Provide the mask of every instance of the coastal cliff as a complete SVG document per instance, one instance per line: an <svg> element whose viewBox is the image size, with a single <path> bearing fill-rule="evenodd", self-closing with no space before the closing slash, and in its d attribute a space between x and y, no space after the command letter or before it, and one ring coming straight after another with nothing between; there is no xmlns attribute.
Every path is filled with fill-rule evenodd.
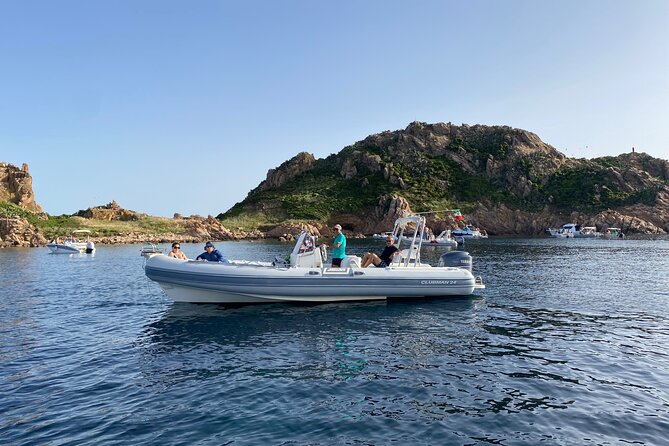
<svg viewBox="0 0 669 446"><path fill-rule="evenodd" d="M543 233L547 227L572 222L595 225L599 227L618 226L628 232L649 233L669 233L669 163L640 152L587 160L569 158L531 132L504 126L433 124L414 122L405 129L372 135L324 159L314 159L309 153L301 153L269 172L266 180L250 192L244 200L218 216L225 223L242 217L255 219L267 227L282 221L304 221L326 226L338 222L351 232L367 234L388 230L399 206L402 212L430 212L456 208L462 210L464 221L484 228L491 234L535 235ZM435 231L462 225L448 211L428 214L428 223Z"/></svg>
<svg viewBox="0 0 669 446"><path fill-rule="evenodd" d="M35 200L35 196L32 185L32 178L29 172L28 165L24 163L21 168L4 162L0 162L0 212L0 247L18 246L25 247L32 247L44 245L47 241L38 228L29 219L47 219L46 215L42 213L42 208Z"/></svg>
<svg viewBox="0 0 669 446"><path fill-rule="evenodd" d="M24 163L21 168L4 162L0 162L0 202L7 202L15 204L23 209L34 212L42 212L41 206L36 203L35 196L32 185L32 178L29 172L28 164Z"/></svg>

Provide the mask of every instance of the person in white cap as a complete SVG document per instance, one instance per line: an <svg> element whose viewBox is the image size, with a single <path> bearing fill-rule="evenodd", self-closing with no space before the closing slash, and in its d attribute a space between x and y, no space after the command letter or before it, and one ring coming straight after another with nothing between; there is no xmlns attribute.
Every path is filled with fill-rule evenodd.
<svg viewBox="0 0 669 446"><path fill-rule="evenodd" d="M332 253L332 267L341 267L341 263L345 256L346 238L342 232L342 228L340 224L336 224L333 228L335 232L335 236L332 245L333 250ZM327 247L329 245L323 244Z"/></svg>

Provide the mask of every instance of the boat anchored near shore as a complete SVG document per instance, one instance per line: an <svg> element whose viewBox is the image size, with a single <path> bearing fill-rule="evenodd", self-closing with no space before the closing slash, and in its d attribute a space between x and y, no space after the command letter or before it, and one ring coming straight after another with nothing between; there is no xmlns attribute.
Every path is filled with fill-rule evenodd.
<svg viewBox="0 0 669 446"><path fill-rule="evenodd" d="M601 237L601 233L597 231L595 226L583 226L573 223L568 223L563 225L560 229L548 228L547 231L550 236L556 238L596 238Z"/></svg>
<svg viewBox="0 0 669 446"><path fill-rule="evenodd" d="M70 236L64 240L58 237L46 245L49 250L54 254L63 254L94 253L95 249L95 244L90 239L90 230L74 230ZM84 241L79 241L77 237L85 236Z"/></svg>
<svg viewBox="0 0 669 446"><path fill-rule="evenodd" d="M420 249L425 228L425 218L421 216L410 216L397 219L393 233L398 241L396 245L400 252L389 266L382 268L360 267L360 256L346 256L340 268L332 268L326 265L327 253L322 245L316 246L313 236L306 231L301 233L287 262L279 258L272 262L263 262L239 260L226 263L180 260L160 254L152 255L146 260L145 273L149 279L157 282L168 296L175 301L199 303L258 303L281 302L327 302L380 300L396 297L469 296L477 289L485 288L482 278L472 275L472 258L464 251L449 252L442 255L436 267L420 261Z"/></svg>

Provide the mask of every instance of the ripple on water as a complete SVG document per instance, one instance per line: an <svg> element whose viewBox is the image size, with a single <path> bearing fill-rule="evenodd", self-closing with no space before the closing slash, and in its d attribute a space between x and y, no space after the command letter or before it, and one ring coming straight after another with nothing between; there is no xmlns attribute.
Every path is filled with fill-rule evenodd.
<svg viewBox="0 0 669 446"><path fill-rule="evenodd" d="M0 279L5 286L0 294L0 444L88 443L103 444L349 444L620 444L624 443L662 444L669 429L667 295L666 260L669 249L666 242L652 244L643 240L615 244L513 239L492 239L466 246L474 256L476 272L485 276L489 288L474 298L319 305L276 305L237 307L173 304L143 274L136 247L101 247L94 257L49 256L36 250L1 250ZM223 243L224 250L252 260L266 251L281 254L285 244ZM371 246L354 240L351 249L368 250ZM425 257L436 261L440 251L428 250ZM198 251L201 246L182 244L186 250Z"/></svg>

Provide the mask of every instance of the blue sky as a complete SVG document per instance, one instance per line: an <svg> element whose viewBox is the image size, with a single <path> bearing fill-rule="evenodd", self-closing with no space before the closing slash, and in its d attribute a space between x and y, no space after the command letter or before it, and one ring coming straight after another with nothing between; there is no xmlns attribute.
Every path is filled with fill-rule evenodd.
<svg viewBox="0 0 669 446"><path fill-rule="evenodd" d="M587 158L624 153L632 148L669 160L669 1L562 0L558 2L508 0L410 1L140 1L21 1L0 1L0 161L29 164L37 200L50 214L71 213L115 200L124 207L154 215L190 214L215 215L230 208L263 180L268 170L304 150L322 158L374 133L405 128L412 121L507 125L528 130L569 156Z"/></svg>

